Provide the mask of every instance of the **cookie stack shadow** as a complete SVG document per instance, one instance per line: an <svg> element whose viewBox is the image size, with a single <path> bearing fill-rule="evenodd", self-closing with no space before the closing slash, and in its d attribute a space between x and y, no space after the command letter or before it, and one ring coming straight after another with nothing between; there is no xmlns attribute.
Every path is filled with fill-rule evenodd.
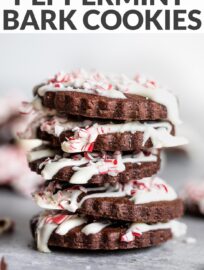
<svg viewBox="0 0 204 270"><path fill-rule="evenodd" d="M31 229L39 251L48 252L53 247L94 250L108 250L141 248L159 245L176 236L184 234L186 229L185 225L176 220L183 215L183 204L172 187L163 180L157 176L161 165L161 149L167 147L174 147L186 143L185 139L176 137L174 125L168 114L171 104L166 105L158 103L154 97L148 99L141 95L123 93L119 91L119 86L115 87L125 98L121 96L112 97L94 91L80 86L71 89L66 76L59 79L58 76L35 88L34 109L38 111L39 115L29 128L35 130L31 138L26 138L31 145L32 149L28 155L29 166L32 170L42 175L46 182L33 195L36 203L45 210L31 220ZM149 89L149 91L157 91L157 89Z"/></svg>

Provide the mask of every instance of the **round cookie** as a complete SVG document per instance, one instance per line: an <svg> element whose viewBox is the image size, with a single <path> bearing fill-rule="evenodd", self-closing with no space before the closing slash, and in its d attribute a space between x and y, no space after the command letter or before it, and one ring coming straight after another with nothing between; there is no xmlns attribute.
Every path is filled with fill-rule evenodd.
<svg viewBox="0 0 204 270"><path fill-rule="evenodd" d="M59 210L66 210L73 213L77 212L97 218L105 218L125 221L150 223L163 222L182 216L183 212L183 204L181 200L177 198L175 191L161 179L157 177L153 178L147 178L136 181L132 181L123 186L118 185L114 186L98 187L94 187L70 186L69 184L57 182L49 182L37 192L33 195L36 202L41 208Z"/></svg>
<svg viewBox="0 0 204 270"><path fill-rule="evenodd" d="M182 196L184 201L185 207L186 212L192 215L199 216L204 216L204 184L200 181L201 182L196 182L188 183L185 187L183 191Z"/></svg>
<svg viewBox="0 0 204 270"><path fill-rule="evenodd" d="M53 148L62 148L63 152L71 153L99 151L133 151L136 153L150 148L159 149L165 147L174 147L178 145L186 144L186 140L181 137L175 137L175 131L174 127L171 123L162 121L156 122L140 122L136 121L130 122L124 122L118 123L97 121L97 122L88 120L80 121L75 121L62 117L57 117L55 116L42 123L37 130L37 137L45 141L49 141Z"/></svg>
<svg viewBox="0 0 204 270"><path fill-rule="evenodd" d="M167 223L159 223L150 225L142 223L142 224L115 223L110 221L101 221L91 220L88 218L81 217L74 215L69 215L65 213L43 213L42 215L34 217L31 221L31 230L39 251L44 252L50 252L49 247L54 247L72 249L101 250L110 250L125 249L142 248L159 245L165 242L175 236L180 236L184 234L186 229L185 225L173 220Z"/></svg>
<svg viewBox="0 0 204 270"><path fill-rule="evenodd" d="M72 156L72 159L68 158L64 158L60 157L52 159L47 157L35 160L31 159L31 153L28 157L30 160L29 164L32 171L34 171L41 175L47 180L53 180L62 181L74 184L92 184L102 186L108 183L112 185L118 183L123 184L127 183L133 179L140 179L154 175L159 171L161 162L159 154L155 155L151 154L146 156L145 154L141 153L138 155L125 155L119 158L110 155L107 157L100 158L95 160L93 158L91 161L92 156L87 154L79 159L79 155L78 157ZM36 155L37 151L32 152ZM42 154L43 154L43 151L38 151ZM53 153L51 150L50 155ZM47 153L45 150L45 154Z"/></svg>
<svg viewBox="0 0 204 270"><path fill-rule="evenodd" d="M149 120L155 120L168 119L167 110L164 106L153 101L137 95L126 95L126 99L119 99L117 98L111 99L107 97L89 94L80 93L73 90L72 92L61 91L59 92L46 92L42 98L42 102L44 106L51 109L55 109L59 112L65 113L69 115L81 116L85 117L94 118L129 121L134 120L138 120L142 121Z"/></svg>
<svg viewBox="0 0 204 270"><path fill-rule="evenodd" d="M176 199L173 201L165 201L155 202L143 204L139 204L135 205L134 203L130 202L128 198L106 198L100 199L88 199L82 206L78 211L81 213L99 218L100 217L108 218L116 220L120 220L132 222L143 222L150 223L161 222L165 222L172 219L179 218L183 215L183 204L180 199Z"/></svg>
<svg viewBox="0 0 204 270"><path fill-rule="evenodd" d="M55 109L59 112L63 112L71 115L105 119L122 120L155 120L168 119L174 124L179 124L180 120L178 110L178 103L176 97L166 90L157 86L153 81L137 82L123 75L106 75L96 72L87 72L79 70L69 73L59 73L52 78L47 80L34 88L34 94L41 98L44 106L50 108Z"/></svg>

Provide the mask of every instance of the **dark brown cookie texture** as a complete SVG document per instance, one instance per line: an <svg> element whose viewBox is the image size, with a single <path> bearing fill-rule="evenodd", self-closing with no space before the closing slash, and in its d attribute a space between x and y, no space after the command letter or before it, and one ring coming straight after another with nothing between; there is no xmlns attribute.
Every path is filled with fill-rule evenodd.
<svg viewBox="0 0 204 270"><path fill-rule="evenodd" d="M99 135L93 145L93 151L133 151L137 153L138 153L142 150L148 149L154 147L150 138L146 143L143 147L144 132L137 132L133 133L129 132L125 132L123 133L119 133L105 134ZM59 137L55 137L55 136L42 131L38 130L38 138L44 140L49 141L51 145L53 148L57 148L61 147L61 143L65 141L66 141L66 139L74 135L74 133L70 131L61 132L63 133Z"/></svg>
<svg viewBox="0 0 204 270"><path fill-rule="evenodd" d="M103 186L103 185L108 183L113 185L114 184L118 183L125 184L134 179L138 180L143 178L150 177L154 175L159 171L161 162L160 158L158 155L157 161L153 162L135 163L126 163L125 166L126 167L125 171L120 173L116 176L112 176L107 174L101 174L93 176L88 182L88 184L93 184L99 186ZM53 180L69 182L71 177L72 177L75 172L72 168L73 167L64 167L51 179L49 180ZM31 170L36 172L40 174L43 168L41 165L45 160L46 159L39 159L41 160L34 161L29 164Z"/></svg>
<svg viewBox="0 0 204 270"><path fill-rule="evenodd" d="M127 99L110 98L102 96L90 94L75 92L61 91L59 92L46 92L44 96L42 97L43 105L48 108L55 109L59 112L66 113L70 115L83 116L92 118L96 118L118 120L154 120L167 119L167 111L166 107L142 96L126 94Z"/></svg>
<svg viewBox="0 0 204 270"><path fill-rule="evenodd" d="M147 232L143 233L140 237L135 237L134 241L128 242L121 241L121 236L124 235L128 228L127 225L120 225L110 226L105 228L98 233L94 234L86 235L81 231L84 226L82 225L73 229L65 235L59 235L54 231L51 236L48 242L49 247L72 249L95 250L118 250L133 249L144 248L153 246L157 246L171 239L172 237L172 233L170 229L161 229ZM31 220L31 230L36 242L36 234L38 218L36 217Z"/></svg>
<svg viewBox="0 0 204 270"><path fill-rule="evenodd" d="M199 203L194 202L190 202L192 203L185 204L185 210L186 214L188 214L194 216L200 217L204 217L204 213L201 210L198 204Z"/></svg>
<svg viewBox="0 0 204 270"><path fill-rule="evenodd" d="M141 151L149 149L153 147L153 144L151 138L147 140L147 141L144 146L143 144L144 138L144 132L137 132L133 133L129 132L126 132L122 133L115 133L103 134L99 135L93 145L93 151L124 151L122 152L129 151L135 151L133 152L138 153ZM61 133L59 137L57 137L39 129L38 129L37 133L37 137L42 140L49 141L52 147L57 149L61 147L61 143L67 140L67 138L74 136L74 132L70 131L65 131ZM172 134L173 135L175 135L175 131L173 127Z"/></svg>
<svg viewBox="0 0 204 270"><path fill-rule="evenodd" d="M125 197L121 198L92 198L85 200L79 210L80 213L92 216L96 218L100 218L102 217L115 220L119 220L132 222L143 223L151 223L164 222L181 217L183 215L184 209L182 200L178 199L172 201L168 201L154 202L143 204L135 204Z"/></svg>
<svg viewBox="0 0 204 270"><path fill-rule="evenodd" d="M185 209L185 211L187 214L199 217L204 217L204 210L203 203L202 203L204 199L204 188L203 179L199 182L193 182L187 183L183 190L181 194L184 201Z"/></svg>
<svg viewBox="0 0 204 270"><path fill-rule="evenodd" d="M184 209L183 203L181 199L176 199L169 201L157 201L153 202L136 204L133 200L134 196L132 191L134 191L136 195L139 189L132 190L130 194L133 194L133 195L124 195L126 194L121 192L120 198L112 194L111 197L105 189L96 190L93 186L86 189L76 185L71 185L64 182L47 181L33 196L39 206L42 204L46 205L48 198L48 209L52 208L56 209L74 211L81 214L92 217L96 219L104 218L123 221L141 223L146 223L150 224L153 223L164 222L181 217L183 215ZM76 200L77 206L72 210L74 208L69 209L69 205L67 202L67 206L64 206L63 201L68 202L72 196L68 193L77 191L81 191ZM113 194L114 191L110 190Z"/></svg>

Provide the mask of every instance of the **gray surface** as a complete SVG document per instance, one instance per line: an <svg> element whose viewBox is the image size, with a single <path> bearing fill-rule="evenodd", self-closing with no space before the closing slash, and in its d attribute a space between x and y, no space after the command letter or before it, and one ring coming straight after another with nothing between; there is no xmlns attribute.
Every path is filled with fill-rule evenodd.
<svg viewBox="0 0 204 270"><path fill-rule="evenodd" d="M96 253L92 252L88 253L80 252L56 252L49 254L42 254L34 250L32 246L32 239L29 230L29 218L39 210L32 201L28 201L16 195L11 195L9 192L1 191L0 196L0 216L4 215L12 217L16 223L16 232L12 235L0 238L0 256L5 256L9 266L9 270L36 269L81 269L95 269L135 269L139 270L150 269L189 269L204 270L204 236L203 232L204 226L204 220L196 218L185 217L183 220L188 224L188 236L196 238L197 244L187 244L182 240L173 240L160 247L138 251L134 251L105 253ZM163 173L166 179L179 189L185 179L192 175L195 167L191 162L182 158L173 158L168 161L168 166ZM197 172L202 169L197 167L196 170Z"/></svg>

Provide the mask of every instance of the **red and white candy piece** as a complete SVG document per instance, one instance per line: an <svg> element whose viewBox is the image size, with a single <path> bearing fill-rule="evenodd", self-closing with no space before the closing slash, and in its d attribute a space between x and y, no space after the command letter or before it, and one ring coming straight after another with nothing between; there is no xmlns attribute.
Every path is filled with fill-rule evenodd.
<svg viewBox="0 0 204 270"><path fill-rule="evenodd" d="M50 224L53 223L58 225L65 221L65 218L66 220L68 216L66 215L59 214L59 215L52 216L48 216L45 221L46 224Z"/></svg>

